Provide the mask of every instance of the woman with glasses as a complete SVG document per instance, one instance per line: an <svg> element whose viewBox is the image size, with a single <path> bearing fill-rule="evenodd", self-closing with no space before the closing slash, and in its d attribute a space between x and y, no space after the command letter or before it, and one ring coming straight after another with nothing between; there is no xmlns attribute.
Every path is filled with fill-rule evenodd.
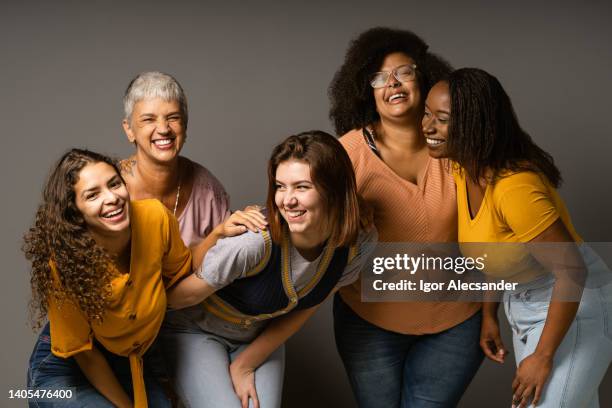
<svg viewBox="0 0 612 408"><path fill-rule="evenodd" d="M290 137L274 148L268 166L268 191L267 200L269 231L251 232L229 239L222 239L206 254L202 271L188 277L169 292L169 305L175 309L205 302L197 308L192 308L179 320L168 322L163 339L178 393L187 407L260 407L265 408L280 407L281 402L284 364L284 342L301 327L327 297L339 288L355 281L376 239L376 234L357 194L351 162L340 143L331 135L318 131L309 131Z"/></svg>
<svg viewBox="0 0 612 408"><path fill-rule="evenodd" d="M382 242L451 242L457 240L457 223L455 185L447 162L430 158L421 126L425 97L430 87L451 68L447 63L429 51L424 41L412 32L385 28L373 28L359 35L350 45L343 64L335 75L330 87L331 110L330 116L355 169L359 194L374 208L374 222ZM354 393L360 407L450 407L456 405L482 362L483 355L478 346L481 318L480 305L476 303L410 302L361 302L360 281L339 291L334 300L334 318L336 342Z"/></svg>
<svg viewBox="0 0 612 408"><path fill-rule="evenodd" d="M502 252L502 258L494 259L490 254L485 272L498 279L505 278L519 283L515 290L504 292L503 300L507 318L513 330L513 341L517 370L512 384L513 394L512 406L522 407L533 406L550 408L565 407L598 407L598 388L612 360L612 277L606 265L587 245L574 245L582 241L573 226L567 209L556 189L562 180L551 156L535 144L527 133L521 128L508 96L496 78L480 69L466 68L454 72L433 87L427 97L423 129L426 137L436 142L430 145L430 154L435 157L446 157L456 162L455 173L457 188L459 239L463 242L499 242L496 252ZM483 322L481 345L487 357L502 364L506 353L500 335L497 314L498 302L486 302L483 307Z"/></svg>

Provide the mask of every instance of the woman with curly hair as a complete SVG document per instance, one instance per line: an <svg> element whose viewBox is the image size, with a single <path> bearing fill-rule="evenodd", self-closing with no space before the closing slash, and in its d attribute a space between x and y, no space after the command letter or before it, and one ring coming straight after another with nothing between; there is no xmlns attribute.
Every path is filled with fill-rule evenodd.
<svg viewBox="0 0 612 408"><path fill-rule="evenodd" d="M377 233L371 226L369 212L363 207L357 194L351 162L340 143L332 135L319 131L309 131L288 138L274 149L268 165L268 188L267 201L269 229L260 233L248 232L239 236L221 240L207 253L201 273L190 275L168 293L169 304L177 309L203 302L203 307L188 309L182 320L175 319L167 323L162 336L181 400L188 407L216 408L281 407L284 361L284 342L297 331L331 293L355 280L374 245Z"/></svg>
<svg viewBox="0 0 612 408"><path fill-rule="evenodd" d="M28 386L33 389L74 389L74 399L49 402L30 400L30 406L117 406L122 407L171 406L157 383L147 362L151 356L146 353L159 331L166 308L165 290L202 263L203 255L218 237L236 232L236 221L254 227L239 214L217 227L210 236L190 252L180 238L178 224L170 212L157 200L130 201L125 184L115 163L107 157L87 150L72 149L63 155L53 170L46 184L34 225L25 236L24 252L32 267L32 306L35 323L39 324L46 315L49 320L39 337L29 362Z"/></svg>
<svg viewBox="0 0 612 408"><path fill-rule="evenodd" d="M610 272L601 259L586 245L574 245L582 242L573 225L567 209L556 189L561 181L561 175L550 155L535 144L529 135L520 127L509 97L495 77L480 69L464 68L454 72L433 87L427 98L423 129L427 137L437 142L430 146L432 157L447 157L456 163L455 174L457 189L459 240L463 242L479 242L508 243L500 256L489 256L485 272L497 279L510 279L519 283L515 289L504 293L503 301L507 318L513 330L513 342L517 368L513 384L513 406L564 407L598 407L598 388L612 360L612 288ZM480 343L487 357L502 364L506 353L500 334L497 313L499 302L485 302L483 308L483 323Z"/></svg>
<svg viewBox="0 0 612 408"><path fill-rule="evenodd" d="M424 136L421 127L425 96L432 85L451 69L447 63L428 51L428 46L421 38L409 31L378 27L368 30L358 36L350 45L342 65L335 75L329 90L331 105L330 116L355 169L358 192L374 209L374 220L381 242L452 242L457 240L457 220L455 186L448 162L429 157L427 146L431 141ZM450 407L456 405L482 362L483 356L478 346L481 317L479 303L422 302L361 302L361 284L357 283L341 289L334 302L334 319L336 342L354 393L360 407Z"/></svg>

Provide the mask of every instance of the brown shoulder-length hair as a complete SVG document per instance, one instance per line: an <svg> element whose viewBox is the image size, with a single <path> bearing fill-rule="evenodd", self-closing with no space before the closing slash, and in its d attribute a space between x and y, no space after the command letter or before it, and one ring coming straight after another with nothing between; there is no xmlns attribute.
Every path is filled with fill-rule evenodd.
<svg viewBox="0 0 612 408"><path fill-rule="evenodd" d="M76 206L74 186L78 181L80 172L86 165L101 162L107 163L121 176L115 161L101 154L81 149L71 149L63 155L52 169L43 191L43 199L37 210L34 224L25 235L22 249L27 260L31 262L31 280L32 298L30 304L30 316L35 329L44 320L52 295L60 304L67 298L82 310L90 322L101 321L111 292L111 281L114 275L114 269L109 267L113 259L110 254L97 244L88 230L84 218ZM60 282L53 277L50 262L54 264Z"/></svg>
<svg viewBox="0 0 612 408"><path fill-rule="evenodd" d="M310 167L311 178L316 189L324 200L327 219L331 232L328 243L333 246L348 246L356 242L360 228L366 228L371 222L369 214L357 192L355 177L351 161L341 143L326 132L313 130L291 136L274 148L268 164L268 185L267 206L269 213L269 228L272 238L276 242L280 242L286 222L281 215L279 210L275 203L276 183L276 170L281 163L291 159L305 161Z"/></svg>

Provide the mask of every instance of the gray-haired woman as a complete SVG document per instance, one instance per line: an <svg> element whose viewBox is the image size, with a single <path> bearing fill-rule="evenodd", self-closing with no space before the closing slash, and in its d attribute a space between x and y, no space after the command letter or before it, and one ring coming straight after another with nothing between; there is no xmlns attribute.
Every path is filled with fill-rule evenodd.
<svg viewBox="0 0 612 408"><path fill-rule="evenodd" d="M212 232L214 228L229 216L229 198L224 188L211 172L201 165L179 155L187 137L188 112L187 100L183 89L176 79L170 75L155 71L138 74L129 84L124 95L124 111L123 128L128 139L135 147L134 154L121 162L121 170L131 197L135 200L153 198L160 200L174 215L178 220L181 237L187 247L191 247L199 242ZM255 231L265 228L267 223L264 217L256 210L236 212L225 224L227 235L238 234L247 230ZM182 319L183 310L167 313L166 320Z"/></svg>

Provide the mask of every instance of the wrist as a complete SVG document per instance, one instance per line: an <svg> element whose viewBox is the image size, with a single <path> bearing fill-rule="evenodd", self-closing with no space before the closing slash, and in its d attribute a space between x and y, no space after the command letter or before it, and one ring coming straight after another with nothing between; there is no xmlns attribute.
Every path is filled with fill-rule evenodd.
<svg viewBox="0 0 612 408"><path fill-rule="evenodd" d="M538 357L541 358L551 360L553 359L555 352L555 350L548 349L546 348L542 348L536 347L536 348L533 354Z"/></svg>

